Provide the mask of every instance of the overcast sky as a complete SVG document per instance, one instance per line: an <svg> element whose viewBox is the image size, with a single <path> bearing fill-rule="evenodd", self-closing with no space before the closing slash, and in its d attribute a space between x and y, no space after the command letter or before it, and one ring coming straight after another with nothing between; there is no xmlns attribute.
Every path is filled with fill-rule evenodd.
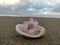
<svg viewBox="0 0 60 45"><path fill-rule="evenodd" d="M7 0L5 0L6 4L8 4L8 1L9 1L10 4L9 5L11 4L12 5L11 3L15 3L11 8L11 10L15 10L15 9L18 9L20 12L24 12L25 11L25 13L28 12L29 15L29 12L33 14L35 12L37 14L38 11L38 15L41 11L52 11L52 12L60 12L60 0L13 0L11 1L11 0L8 0L8 1ZM0 4L1 4L1 2L4 2L4 0L0 0ZM18 2L17 4L16 1ZM10 2L12 2L10 3ZM7 1L7 2L6 1ZM15 1L15 2L14 1ZM8 6L7 7L8 7Z"/></svg>

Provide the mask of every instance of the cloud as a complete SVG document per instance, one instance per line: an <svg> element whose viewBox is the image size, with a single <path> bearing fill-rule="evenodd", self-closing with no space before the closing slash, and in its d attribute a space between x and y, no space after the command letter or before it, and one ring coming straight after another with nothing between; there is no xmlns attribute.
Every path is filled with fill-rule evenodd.
<svg viewBox="0 0 60 45"><path fill-rule="evenodd" d="M16 8L25 9L29 8L30 10L30 8L39 9L44 8L46 4L45 2L47 1L43 0L20 0L20 2L14 5Z"/></svg>
<svg viewBox="0 0 60 45"><path fill-rule="evenodd" d="M60 0L47 0L47 4L49 7L56 8L60 8L59 4L60 6Z"/></svg>
<svg viewBox="0 0 60 45"><path fill-rule="evenodd" d="M5 5L6 6L13 5L20 2L20 0L11 0L13 1L9 0L0 0L0 5Z"/></svg>
<svg viewBox="0 0 60 45"><path fill-rule="evenodd" d="M43 11L51 11L51 12L54 12L55 11L55 12L60 12L60 0L59 1L57 0L54 1L53 0L19 0L19 2L18 3L15 3L15 5L11 6L11 9L15 11L15 13L19 13L19 14L26 14L26 15L30 15L31 14L31 15L40 14L40 12L43 12ZM6 10L11 11L7 9ZM16 11L16 10L18 10ZM9 8L9 7L8 7ZM5 8L4 9L5 9ZM12 11L13 12L13 11ZM46 12L45 13L46 13Z"/></svg>
<svg viewBox="0 0 60 45"><path fill-rule="evenodd" d="M23 8L35 8L35 9L45 8L45 7L56 7L56 8L60 8L60 0L12 0L11 2L10 0L5 0L5 2L8 5L9 4L10 5L10 4L16 7L16 8L21 8L22 10ZM2 4L4 2L4 0L0 0L0 4ZM16 2L18 2L17 4ZM7 1L9 1L7 2ZM8 3L9 2L9 3Z"/></svg>

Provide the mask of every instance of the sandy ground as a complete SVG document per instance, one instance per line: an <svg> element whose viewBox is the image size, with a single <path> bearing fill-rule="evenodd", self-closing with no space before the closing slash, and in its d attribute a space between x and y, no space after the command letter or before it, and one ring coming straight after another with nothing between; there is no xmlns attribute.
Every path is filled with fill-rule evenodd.
<svg viewBox="0 0 60 45"><path fill-rule="evenodd" d="M24 21L30 19L28 18L24 17L26 18L22 17L24 18L20 17L0 17L0 45L60 45L60 19L56 18L36 18L35 17L36 21L37 19L40 25L45 27L46 31L45 35L42 37L35 39L26 38L22 36L21 36L18 34L17 34L15 30L17 30L15 28L16 24L23 23Z"/></svg>

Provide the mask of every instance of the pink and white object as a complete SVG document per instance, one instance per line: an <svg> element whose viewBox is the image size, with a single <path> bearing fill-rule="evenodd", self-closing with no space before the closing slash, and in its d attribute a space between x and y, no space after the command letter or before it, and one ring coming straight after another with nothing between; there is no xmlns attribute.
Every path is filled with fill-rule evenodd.
<svg viewBox="0 0 60 45"><path fill-rule="evenodd" d="M16 32L20 34L21 35L33 38L36 38L41 36L45 34L45 28L39 25L37 19L36 21L32 18L31 17L29 21L26 21L22 24L17 24L16 27Z"/></svg>
<svg viewBox="0 0 60 45"><path fill-rule="evenodd" d="M23 24L23 31L29 34L33 34L31 35L38 33L40 30L40 24L39 26L37 21L34 21L33 17L32 19L31 17L29 21L25 21ZM30 29L28 29L29 27L30 24Z"/></svg>

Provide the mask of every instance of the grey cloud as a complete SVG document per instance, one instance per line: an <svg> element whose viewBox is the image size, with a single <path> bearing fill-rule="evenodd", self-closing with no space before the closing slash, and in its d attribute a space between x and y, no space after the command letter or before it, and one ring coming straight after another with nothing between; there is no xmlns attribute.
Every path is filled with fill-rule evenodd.
<svg viewBox="0 0 60 45"><path fill-rule="evenodd" d="M16 14L29 15L36 15L41 13L39 12L47 11L56 12L60 12L60 3L57 3L53 6L48 5L46 0L20 0L20 2L12 6L6 7L5 6L3 11L1 8L2 12L6 13L9 12L11 12L8 14L13 13L11 14ZM6 12L4 12L5 9ZM53 0L51 0L51 1L52 1ZM12 9L14 10L11 10ZM0 12L1 12L1 11L0 10Z"/></svg>

